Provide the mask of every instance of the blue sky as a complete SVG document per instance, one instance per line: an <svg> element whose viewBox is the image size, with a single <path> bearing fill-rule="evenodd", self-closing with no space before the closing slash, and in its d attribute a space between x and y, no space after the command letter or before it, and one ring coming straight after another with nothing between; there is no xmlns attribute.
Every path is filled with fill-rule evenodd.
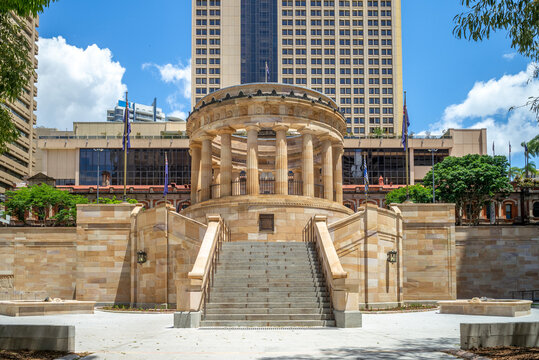
<svg viewBox="0 0 539 360"><path fill-rule="evenodd" d="M60 0L49 7L40 19L40 54L38 112L38 125L70 128L73 121L105 120L104 108L111 106L127 86L130 100L149 105L156 96L159 105L167 113L185 114L189 109L187 74L191 52L191 2L187 0L155 0L151 2L139 0L94 1ZM455 39L452 34L454 15L460 11L460 0L402 0L404 86L408 96L408 108L411 120L411 131L418 133L425 131L437 132L450 126L477 127L487 126L489 133L489 153L492 153L492 141L496 143L496 153L507 153L508 142L513 143L513 163L522 163L519 142L529 139L539 132L532 115L524 109L511 113L506 112L510 106L524 104L529 94L537 94L539 89L537 82L529 83L526 71L529 60L515 54L504 34L498 34L488 41L476 43Z"/></svg>

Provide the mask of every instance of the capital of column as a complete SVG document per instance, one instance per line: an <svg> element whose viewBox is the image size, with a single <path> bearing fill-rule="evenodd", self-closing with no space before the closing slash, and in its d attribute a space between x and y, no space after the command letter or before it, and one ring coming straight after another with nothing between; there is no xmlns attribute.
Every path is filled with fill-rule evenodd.
<svg viewBox="0 0 539 360"><path fill-rule="evenodd" d="M210 140L211 142L215 136L211 134L207 133L205 133L201 135L198 139L201 141Z"/></svg>
<svg viewBox="0 0 539 360"><path fill-rule="evenodd" d="M225 127L217 129L217 133L218 135L231 134L235 133L236 130L234 128L230 127Z"/></svg>
<svg viewBox="0 0 539 360"><path fill-rule="evenodd" d="M249 125L245 126L245 129L248 131L254 130L258 132L262 128L256 124L247 124Z"/></svg>
<svg viewBox="0 0 539 360"><path fill-rule="evenodd" d="M312 129L307 127L303 127L303 128L298 129L298 132L302 135L306 134L310 134L312 135L314 134L314 130Z"/></svg>
<svg viewBox="0 0 539 360"><path fill-rule="evenodd" d="M289 126L282 124L277 124L272 127L272 130L277 131L285 131L285 132L289 130Z"/></svg>

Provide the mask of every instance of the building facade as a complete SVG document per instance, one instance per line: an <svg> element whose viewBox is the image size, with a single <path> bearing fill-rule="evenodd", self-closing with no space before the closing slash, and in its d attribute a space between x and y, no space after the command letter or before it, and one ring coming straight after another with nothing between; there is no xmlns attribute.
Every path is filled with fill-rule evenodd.
<svg viewBox="0 0 539 360"><path fill-rule="evenodd" d="M137 104L133 102L129 102L128 107L129 111L129 115L130 121L150 122L157 121L164 121L166 117L161 108L157 108L154 99L154 104L150 105ZM124 117L126 105L126 102L123 100L119 100L117 106L113 109L107 110L107 121L115 121L120 122L124 121Z"/></svg>
<svg viewBox="0 0 539 360"><path fill-rule="evenodd" d="M4 193L7 189L11 189L17 184L23 182L25 178L29 176L34 166L35 142L34 127L37 119L34 112L37 108L37 103L35 98L37 95L36 81L37 83L37 74L34 70L31 76L23 91L15 101L5 103L12 115L12 120L19 132L19 138L13 143L7 145L8 149L6 153L0 155L0 193ZM36 70L38 65L36 57L38 53L38 47L37 42L39 37L37 30L39 26L39 18L26 17L28 18L16 18L22 26L23 32L30 47L30 51L28 55Z"/></svg>
<svg viewBox="0 0 539 360"><path fill-rule="evenodd" d="M401 133L403 109L401 10L400 0L383 1L301 0L194 0L192 11L193 22L192 39L192 107L205 96L220 89L245 83L274 82L296 85L312 89L332 98L343 112L347 125L347 133L355 135L367 135L380 128L387 134Z"/></svg>

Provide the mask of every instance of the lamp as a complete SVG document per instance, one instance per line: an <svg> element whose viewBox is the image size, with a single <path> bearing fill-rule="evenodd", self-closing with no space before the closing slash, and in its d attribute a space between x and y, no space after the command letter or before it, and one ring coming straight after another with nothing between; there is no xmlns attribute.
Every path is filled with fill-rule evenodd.
<svg viewBox="0 0 539 360"><path fill-rule="evenodd" d="M396 263L397 261L397 251L393 250L392 250L387 253L387 261L391 263Z"/></svg>
<svg viewBox="0 0 539 360"><path fill-rule="evenodd" d="M146 262L147 260L147 253L145 251L139 250L137 253L137 262L138 264L142 264Z"/></svg>

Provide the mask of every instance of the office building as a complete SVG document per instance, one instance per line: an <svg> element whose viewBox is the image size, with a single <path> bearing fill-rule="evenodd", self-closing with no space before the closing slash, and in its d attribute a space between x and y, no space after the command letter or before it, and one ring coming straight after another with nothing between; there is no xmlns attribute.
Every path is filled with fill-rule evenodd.
<svg viewBox="0 0 539 360"><path fill-rule="evenodd" d="M145 105L132 102L129 102L128 106L129 112L130 121L150 122L157 121L164 121L166 117L161 108L157 108L154 99L154 104L150 105ZM126 102L120 99L114 109L107 110L107 121L124 121L124 115L126 106Z"/></svg>
<svg viewBox="0 0 539 360"><path fill-rule="evenodd" d="M8 149L4 154L0 155L0 194L12 188L17 184L22 183L30 174L34 165L34 156L35 150L34 131L33 127L36 123L36 116L34 112L37 108L37 103L35 98L37 95L36 81L37 83L37 74L34 70L28 82L24 87L23 91L16 100L12 102L8 101L6 105L12 116L12 120L19 132L19 137L14 143L6 145ZM37 30L39 26L39 19L30 17L24 18L14 17L22 26L23 32L30 47L28 56L36 69L39 61L35 58L38 53L38 47L37 42L39 37Z"/></svg>
<svg viewBox="0 0 539 360"><path fill-rule="evenodd" d="M401 31L401 0L381 1L281 0L193 0L192 20L192 107L206 95L220 89L244 83L262 82L266 81L297 85L315 90L332 98L337 103L347 122L347 133L358 136L371 134L380 128L387 134L401 133L403 101Z"/></svg>

